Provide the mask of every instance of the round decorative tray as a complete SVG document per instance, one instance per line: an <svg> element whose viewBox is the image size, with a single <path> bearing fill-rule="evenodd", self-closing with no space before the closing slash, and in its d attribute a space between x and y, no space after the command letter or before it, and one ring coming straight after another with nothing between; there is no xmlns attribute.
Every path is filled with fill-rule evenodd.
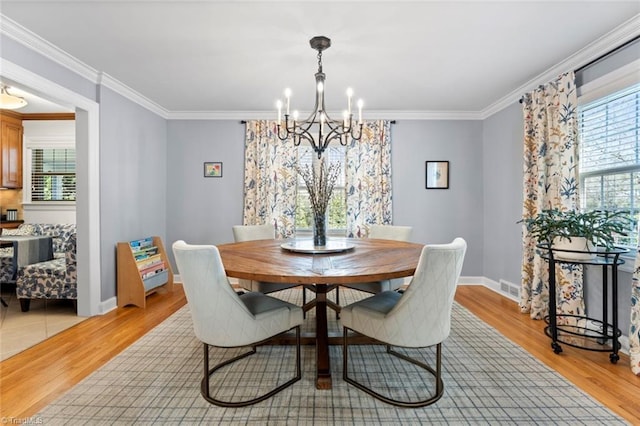
<svg viewBox="0 0 640 426"><path fill-rule="evenodd" d="M313 239L295 239L287 242L281 245L282 248L289 251L294 252L310 254L315 254L338 253L350 250L354 248L355 244L346 240L336 239L327 239L327 244L324 246L313 246Z"/></svg>

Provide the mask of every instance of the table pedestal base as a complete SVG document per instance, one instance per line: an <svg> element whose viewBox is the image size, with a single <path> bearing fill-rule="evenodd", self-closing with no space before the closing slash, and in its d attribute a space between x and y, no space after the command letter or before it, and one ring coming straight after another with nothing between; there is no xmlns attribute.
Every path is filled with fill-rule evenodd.
<svg viewBox="0 0 640 426"><path fill-rule="evenodd" d="M330 286L319 285L316 289L316 363L317 370L316 383L316 389L332 389L331 373L329 351L328 331L327 322L327 288Z"/></svg>
<svg viewBox="0 0 640 426"><path fill-rule="evenodd" d="M332 384L329 349L330 345L342 345L343 341L343 337L341 333L333 333L329 336L327 324L327 308L334 308L330 305L335 305L332 301L326 300L327 293L333 290L336 286L326 285L319 285L315 287L316 298L305 306L310 305L309 309L315 307L316 311L316 333L303 333L300 340L302 345L316 345L316 389L332 389ZM296 339L294 334L290 333L289 334L281 335L264 343L266 345L296 345ZM358 335L349 337L349 345L365 345L380 344L380 342L366 336Z"/></svg>

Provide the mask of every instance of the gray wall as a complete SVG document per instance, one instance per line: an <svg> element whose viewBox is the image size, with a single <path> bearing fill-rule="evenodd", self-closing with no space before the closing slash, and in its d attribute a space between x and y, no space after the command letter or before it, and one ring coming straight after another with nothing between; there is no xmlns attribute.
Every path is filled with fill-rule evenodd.
<svg viewBox="0 0 640 426"><path fill-rule="evenodd" d="M495 281L502 279L519 286L521 281L522 243L521 245L522 227L516 223L522 216L523 188L523 119L521 105L516 103L483 121L483 146L482 150L483 176L484 221L482 225L484 238L483 255L483 275Z"/></svg>
<svg viewBox="0 0 640 426"><path fill-rule="evenodd" d="M167 211L167 246L180 239L192 244L219 244L233 241L231 226L242 224L245 126L238 121L228 121L170 120L168 124L168 133L167 153L169 159L167 193L169 202L166 207ZM219 178L204 178L204 164L208 161L223 161L223 176Z"/></svg>
<svg viewBox="0 0 640 426"><path fill-rule="evenodd" d="M392 126L392 163L394 202L394 223L414 226L413 240L425 243L448 243L457 236L463 236L469 244L463 275L482 275L482 182L480 178L482 172L481 157L481 121L402 121ZM231 225L242 224L244 136L244 126L237 121L169 121L168 126L168 156L170 160L167 189L170 202L168 206L167 244L181 238L192 243L218 244L232 241ZM449 160L451 171L449 190L425 190L425 160ZM223 178L203 178L203 161L223 161Z"/></svg>
<svg viewBox="0 0 640 426"><path fill-rule="evenodd" d="M127 99L107 88L99 87L100 117L101 251L102 266L101 270L102 284L101 298L105 300L116 295L116 243L155 235L160 236L166 243L166 209L168 197L167 190L167 129L166 120Z"/></svg>
<svg viewBox="0 0 640 426"><path fill-rule="evenodd" d="M459 236L466 239L468 246L462 274L468 276L482 276L482 258L483 239L482 228L483 220L482 173L482 123L478 121L436 121L432 120L418 121L410 120L397 122L392 129L393 222L397 224L413 226L413 241L424 243L446 243ZM425 189L425 163L427 161L449 161L450 173L449 189Z"/></svg>

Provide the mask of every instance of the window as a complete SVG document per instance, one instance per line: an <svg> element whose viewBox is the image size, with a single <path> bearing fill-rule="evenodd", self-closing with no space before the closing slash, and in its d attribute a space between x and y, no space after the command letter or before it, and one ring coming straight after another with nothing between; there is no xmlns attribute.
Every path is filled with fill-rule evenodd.
<svg viewBox="0 0 640 426"><path fill-rule="evenodd" d="M340 162L340 173L332 194L328 207L327 234L344 236L346 232L346 198L345 173L346 147L338 145L328 147L323 156L331 163ZM296 224L295 222L296 233L312 232L313 219L309 199L308 191L302 178L298 175L298 187L296 205ZM313 164L319 161L316 154L310 146L301 146L298 147L298 162L302 167Z"/></svg>
<svg viewBox="0 0 640 426"><path fill-rule="evenodd" d="M578 110L579 117L581 208L588 210L596 209L617 211L622 210L630 211L637 223L640 211L640 82L621 90L617 91L580 106ZM636 229L630 229L628 235L619 237L615 243L629 247L636 247L638 243Z"/></svg>
<svg viewBox="0 0 640 426"><path fill-rule="evenodd" d="M30 148L31 166L31 201L76 201L76 165L75 149L63 148Z"/></svg>

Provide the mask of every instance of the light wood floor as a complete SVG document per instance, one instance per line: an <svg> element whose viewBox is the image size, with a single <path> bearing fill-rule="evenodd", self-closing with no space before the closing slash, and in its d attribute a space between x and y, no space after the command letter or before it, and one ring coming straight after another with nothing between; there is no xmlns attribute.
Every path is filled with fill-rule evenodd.
<svg viewBox="0 0 640 426"><path fill-rule="evenodd" d="M176 285L174 293L156 294L147 298L147 309L129 307L115 310L105 315L88 319L42 343L0 363L0 418L21 419L35 414L85 377L90 374L176 311L186 303L181 285ZM544 322L530 320L527 315L520 314L515 303L481 286L459 286L456 297L457 301L517 344L523 347L537 358L633 424L640 424L640 378L633 375L630 370L628 357L623 355L617 365L611 364L607 353L590 352L563 346L564 352L556 356L550 348L550 340L543 334Z"/></svg>

